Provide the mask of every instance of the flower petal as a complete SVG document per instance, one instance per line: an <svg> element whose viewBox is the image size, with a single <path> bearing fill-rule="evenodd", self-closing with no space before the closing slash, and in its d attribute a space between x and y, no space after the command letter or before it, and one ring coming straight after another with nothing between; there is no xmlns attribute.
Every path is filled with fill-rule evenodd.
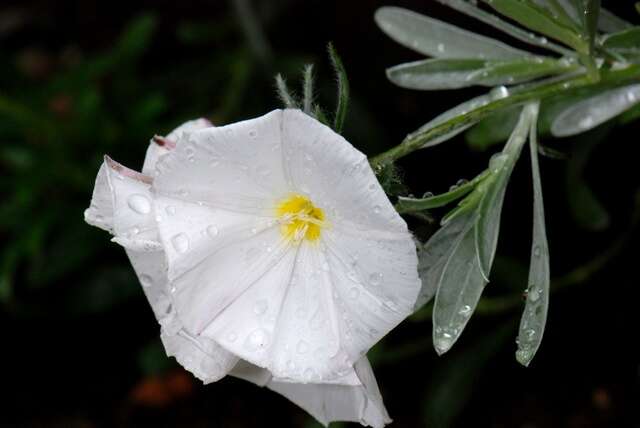
<svg viewBox="0 0 640 428"><path fill-rule="evenodd" d="M238 211L237 202L252 214L274 207L250 206L258 201L265 200L273 204L274 197L279 198L286 194L288 187L283 173L281 147L281 111L277 110L259 118L245 121L222 127L212 127L191 133L186 140L179 144L170 156L163 157L156 167L155 191L159 194L193 202L203 202L221 209L227 209L234 212ZM236 201L235 196L245 200Z"/></svg>
<svg viewBox="0 0 640 428"><path fill-rule="evenodd" d="M202 118L186 122L174 130L162 140L155 141L157 140L155 138L151 140L146 153L142 171L144 174L153 175L157 163L160 157L168 153L176 144L190 133L199 129L203 129L208 127L212 127L213 125L209 120ZM162 144L164 140L169 144Z"/></svg>
<svg viewBox="0 0 640 428"><path fill-rule="evenodd" d="M365 155L356 149L347 141L328 127L298 110L284 110L282 122L283 149L288 171L294 190L309 196L315 205L324 210L329 223L347 222L358 225L368 232L374 230L399 233L410 239L406 224L397 213L376 178Z"/></svg>
<svg viewBox="0 0 640 428"><path fill-rule="evenodd" d="M246 362L242 361L232 370L231 375L254 383L260 386L265 386L282 395L298 405L310 414L325 426L334 421L348 421L359 422L363 425L378 428L392 422L385 408L374 376L369 363L366 357L362 357L351 370L348 377L355 379L355 383L346 382L341 384L321 383L293 383L284 381L271 377L269 372Z"/></svg>
<svg viewBox="0 0 640 428"><path fill-rule="evenodd" d="M125 167L106 156L105 160L98 173L90 206L85 212L85 222L108 231L115 235L130 238L151 239L155 236L154 232L150 235L147 231L155 228L152 215L152 204L149 191L152 178Z"/></svg>
<svg viewBox="0 0 640 428"><path fill-rule="evenodd" d="M323 240L326 249L325 254L332 280L334 311L340 314L339 320L341 335L341 344L351 361L355 361L412 312L420 283L415 270L415 246L412 242L404 240L388 240L350 236L346 234L337 235L337 232L328 232Z"/></svg>

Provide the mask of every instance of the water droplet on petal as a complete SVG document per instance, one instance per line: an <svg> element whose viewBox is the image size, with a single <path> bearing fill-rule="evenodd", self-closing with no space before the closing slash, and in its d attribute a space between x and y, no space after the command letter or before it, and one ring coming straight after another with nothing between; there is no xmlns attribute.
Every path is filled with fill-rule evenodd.
<svg viewBox="0 0 640 428"><path fill-rule="evenodd" d="M245 342L245 346L248 350L253 351L261 351L267 348L269 344L269 335L267 331L263 329L257 329L250 334L247 338Z"/></svg>
<svg viewBox="0 0 640 428"><path fill-rule="evenodd" d="M175 215L176 211L176 207L170 205L165 208L166 213L171 216Z"/></svg>
<svg viewBox="0 0 640 428"><path fill-rule="evenodd" d="M268 302L265 300L260 300L255 303L253 310L256 315L261 315L265 313L267 311L268 307Z"/></svg>
<svg viewBox="0 0 640 428"><path fill-rule="evenodd" d="M187 236L183 233L177 233L171 240L172 244L175 249L178 253L185 253L189 248L189 240Z"/></svg>
<svg viewBox="0 0 640 428"><path fill-rule="evenodd" d="M146 274L142 274L139 278L140 282L143 287L148 287L152 285L152 277Z"/></svg>
<svg viewBox="0 0 640 428"><path fill-rule="evenodd" d="M348 296L350 299L354 300L358 298L360 294L360 290L356 287L352 287L349 291Z"/></svg>
<svg viewBox="0 0 640 428"><path fill-rule="evenodd" d="M212 239L216 238L218 236L219 232L218 228L217 227L213 225L209 225L206 229L206 232L208 236Z"/></svg>
<svg viewBox="0 0 640 428"><path fill-rule="evenodd" d="M381 284L383 278L383 274L379 272L373 272L369 277L369 281L371 284L372 285L376 286Z"/></svg>
<svg viewBox="0 0 640 428"><path fill-rule="evenodd" d="M373 208L373 212L376 214L379 214L381 211L381 207L379 205L375 205Z"/></svg>
<svg viewBox="0 0 640 428"><path fill-rule="evenodd" d="M231 342L235 342L237 339L237 334L233 332L229 332L227 335L227 341Z"/></svg>
<svg viewBox="0 0 640 428"><path fill-rule="evenodd" d="M151 204L149 199L147 196L140 194L133 194L128 197L127 202L128 206L134 211L140 214L146 214L150 212L151 208Z"/></svg>
<svg viewBox="0 0 640 428"><path fill-rule="evenodd" d="M303 340L300 340L297 345L296 348L297 352L301 354L308 352L309 348L309 346L307 342Z"/></svg>

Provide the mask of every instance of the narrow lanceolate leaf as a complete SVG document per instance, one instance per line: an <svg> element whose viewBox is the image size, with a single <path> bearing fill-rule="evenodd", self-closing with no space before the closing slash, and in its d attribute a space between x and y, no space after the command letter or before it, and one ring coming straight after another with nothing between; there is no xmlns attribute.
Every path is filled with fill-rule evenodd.
<svg viewBox="0 0 640 428"><path fill-rule="evenodd" d="M433 266L433 274L429 270L424 277L423 281L431 281L432 276L439 275L433 314L433 340L435 349L440 355L448 351L457 340L475 309L487 281L482 276L476 255L473 226L476 222L474 211L464 213L449 222L431 238L435 244L440 243L451 230L458 231L456 239L450 239L449 245Z"/></svg>
<svg viewBox="0 0 640 428"><path fill-rule="evenodd" d="M603 92L599 94L581 101L560 112L551 125L551 131L554 136L563 137L569 136L581 133L591 129L611 119L629 109L640 102L640 83Z"/></svg>
<svg viewBox="0 0 640 428"><path fill-rule="evenodd" d="M436 351L441 354L447 351L457 340L475 309L487 281L497 242L502 201L508 180L514 165L526 140L530 125L537 117L538 103L530 103L524 107L519 121L503 151L491 160L487 175L457 207L442 220L443 227L424 245L422 262L425 268L421 273L426 296L434 287L435 280L436 297L433 312L433 338Z"/></svg>
<svg viewBox="0 0 640 428"><path fill-rule="evenodd" d="M534 122L530 131L530 149L532 169L534 202L533 217L533 232L532 249L529 272L527 295L524 312L521 319L517 343L516 360L527 367L535 355L541 343L546 322L549 301L550 287L550 279L549 256L546 232L542 191L537 152L537 130Z"/></svg>
<svg viewBox="0 0 640 428"><path fill-rule="evenodd" d="M573 52L542 37L532 32L527 31L502 19L496 15L485 11L466 0L436 0L441 3L491 26L513 37L518 40L528 44L553 51L564 56L573 55Z"/></svg>
<svg viewBox="0 0 640 428"><path fill-rule="evenodd" d="M603 39L602 44L605 49L612 51L622 56L631 60L640 60L640 27L635 27L607 35Z"/></svg>
<svg viewBox="0 0 640 428"><path fill-rule="evenodd" d="M484 183L487 187L479 206L478 213L478 221L475 231L475 238L480 269L485 278L488 279L497 246L503 200L507 185L515 164L519 157L523 146L526 141L532 121L537 119L538 109L537 103L530 103L524 107L519 120L502 152L492 157L489 167L492 174L491 179Z"/></svg>
<svg viewBox="0 0 640 428"><path fill-rule="evenodd" d="M588 43L570 26L563 22L546 9L532 1L512 0L483 0L490 6L500 13L508 17L530 29L562 42L582 53L588 53Z"/></svg>
<svg viewBox="0 0 640 428"><path fill-rule="evenodd" d="M381 7L375 14L376 23L386 34L397 42L422 54L440 58L496 59L514 59L530 56L528 52L514 48L496 40L467 31L455 26L417 13L406 9L395 7Z"/></svg>
<svg viewBox="0 0 640 428"><path fill-rule="evenodd" d="M341 59L332 43L328 43L328 52L336 77L338 89L337 98L337 104L334 119L334 130L339 133L342 131L347 112L350 90L349 83L346 72Z"/></svg>
<svg viewBox="0 0 640 428"><path fill-rule="evenodd" d="M463 235L471 225L472 218L467 218L466 221L460 221L454 222L438 230L429 240L424 246L418 246L418 272L422 282L421 290L419 294L414 307L414 311L418 310L432 299L435 295L441 282L448 279L441 276L454 247L458 246Z"/></svg>
<svg viewBox="0 0 640 428"><path fill-rule="evenodd" d="M577 68L577 64L567 60L557 60L552 58L532 57L506 61L489 61L469 59L430 59L397 65L388 69L387 74L389 80L399 86L411 89L425 90L454 89L475 85L490 86L519 83L550 75L562 73Z"/></svg>
<svg viewBox="0 0 640 428"><path fill-rule="evenodd" d="M620 18L609 11L601 7L598 22L598 30L608 33L619 32L633 27L632 24ZM628 9L631 11L631 8Z"/></svg>
<svg viewBox="0 0 640 428"><path fill-rule="evenodd" d="M396 205L396 210L401 213L412 212L442 207L459 199L470 192L483 180L489 175L489 171L484 171L472 180L458 186L448 192L430 197L424 198L399 197L399 201Z"/></svg>

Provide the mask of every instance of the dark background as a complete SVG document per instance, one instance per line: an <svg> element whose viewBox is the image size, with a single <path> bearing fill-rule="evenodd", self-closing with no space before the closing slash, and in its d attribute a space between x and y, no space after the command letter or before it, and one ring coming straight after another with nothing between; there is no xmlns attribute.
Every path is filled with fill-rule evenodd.
<svg viewBox="0 0 640 428"><path fill-rule="evenodd" d="M0 427L203 427L316 426L304 412L274 393L231 378L204 387L164 354L159 339L159 329L122 249L108 241L109 235L82 222L103 153L131 167L140 167L150 136L166 133L184 120L206 115L217 125L257 116L280 106L274 91L273 75L280 71L296 88L304 63L316 63L319 102L330 112L334 104L334 76L325 54L325 44L332 39L344 61L352 86L351 107L344 134L354 145L369 155L378 154L442 111L484 90L417 92L396 88L385 79L384 68L420 56L391 42L374 25L372 16L380 1L153 1L129 2L4 0L0 5L0 395ZM541 143L566 155L564 159L541 158L554 291L543 345L529 368L523 368L514 360L516 330L521 308L502 310L488 305L476 313L459 342L444 357L437 357L431 345L431 323L428 317L413 317L391 333L370 354L394 427L640 427L640 400L638 234L634 218L638 197L638 123L608 123L578 138L559 140L543 137ZM526 153L515 171L504 205L501 239L487 300L517 296L524 290L531 235L531 183ZM401 173L411 193L441 192L461 178L470 178L482 170L499 145L475 150L461 136L445 144L416 153L400 162ZM429 0L393 2L429 15L492 35L490 30ZM602 1L605 5L636 24L639 20L631 1ZM410 220L419 235L426 238L430 229Z"/></svg>

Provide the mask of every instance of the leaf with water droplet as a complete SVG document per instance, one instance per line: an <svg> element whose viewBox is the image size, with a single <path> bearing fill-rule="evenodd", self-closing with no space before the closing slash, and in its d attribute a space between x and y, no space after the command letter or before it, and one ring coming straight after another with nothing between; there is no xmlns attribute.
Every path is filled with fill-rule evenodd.
<svg viewBox="0 0 640 428"><path fill-rule="evenodd" d="M631 61L640 62L640 27L633 27L616 33L610 34L604 36L602 42L603 47L620 55Z"/></svg>
<svg viewBox="0 0 640 428"><path fill-rule="evenodd" d="M632 27L632 24L620 18L608 10L601 7L599 16L598 21L598 29L603 32L610 33L623 31Z"/></svg>
<svg viewBox="0 0 640 428"><path fill-rule="evenodd" d="M476 307L483 290L487 282L481 272L478 259L476 255L474 229L476 218L475 212L468 212L457 217L448 223L433 236L426 246L425 253L435 255L440 254L432 268L423 274L423 281L439 276L433 312L433 337L434 345L438 354L443 354L456 342ZM449 239L449 246L442 249L428 247L442 242L442 237L449 235L452 230L455 234L455 239Z"/></svg>
<svg viewBox="0 0 640 428"><path fill-rule="evenodd" d="M551 131L554 136L563 137L575 135L591 129L615 117L636 105L640 103L640 83L619 88L604 91L569 106L559 113L551 125Z"/></svg>
<svg viewBox="0 0 640 428"><path fill-rule="evenodd" d="M387 77L395 84L405 88L423 90L454 89L476 85L489 86L520 83L541 77L565 72L575 69L579 65L550 58L530 56L532 57L504 61L469 59L430 59L401 64L387 69Z"/></svg>
<svg viewBox="0 0 640 428"><path fill-rule="evenodd" d="M532 170L534 202L533 217L533 233L532 252L530 262L528 283L530 284L528 295L519 328L518 343L518 349L516 353L516 358L521 364L528 366L540 345L546 322L550 289L550 277L548 243L547 242L541 181L537 153L537 131L535 123L531 126L530 135L530 149Z"/></svg>
<svg viewBox="0 0 640 428"><path fill-rule="evenodd" d="M509 46L497 40L480 35L406 9L395 7L382 7L376 11L375 18L377 24L386 34L397 42L420 53L438 58L502 59L511 59L527 57L529 53Z"/></svg>
<svg viewBox="0 0 640 428"><path fill-rule="evenodd" d="M524 26L530 29L562 42L582 53L588 53L588 43L571 23L558 14L554 14L548 9L542 5L532 1L510 0L484 0L488 5L500 13L510 18Z"/></svg>
<svg viewBox="0 0 640 428"><path fill-rule="evenodd" d="M514 166L520 155L523 146L526 141L529 129L533 121L537 120L538 110L537 103L527 104L523 109L519 120L501 154L493 158L490 167L494 175L487 182L486 190L483 196L478 210L479 214L478 223L475 230L477 253L482 274L488 279L491 267L497 246L499 232L502 207L505 191Z"/></svg>
<svg viewBox="0 0 640 428"><path fill-rule="evenodd" d="M539 36L520 27L503 20L499 17L480 8L475 5L476 1L472 2L465 0L438 0L439 2L467 15L479 20L484 23L489 25L509 35L522 42L545 49L553 51L562 55L572 55L571 51L556 44L550 42L545 38Z"/></svg>
<svg viewBox="0 0 640 428"><path fill-rule="evenodd" d="M470 181L462 183L448 192L434 196L433 194L422 198L400 197L396 207L397 211L401 213L426 210L441 207L459 199L470 192L483 180L489 175L489 171L486 170Z"/></svg>

